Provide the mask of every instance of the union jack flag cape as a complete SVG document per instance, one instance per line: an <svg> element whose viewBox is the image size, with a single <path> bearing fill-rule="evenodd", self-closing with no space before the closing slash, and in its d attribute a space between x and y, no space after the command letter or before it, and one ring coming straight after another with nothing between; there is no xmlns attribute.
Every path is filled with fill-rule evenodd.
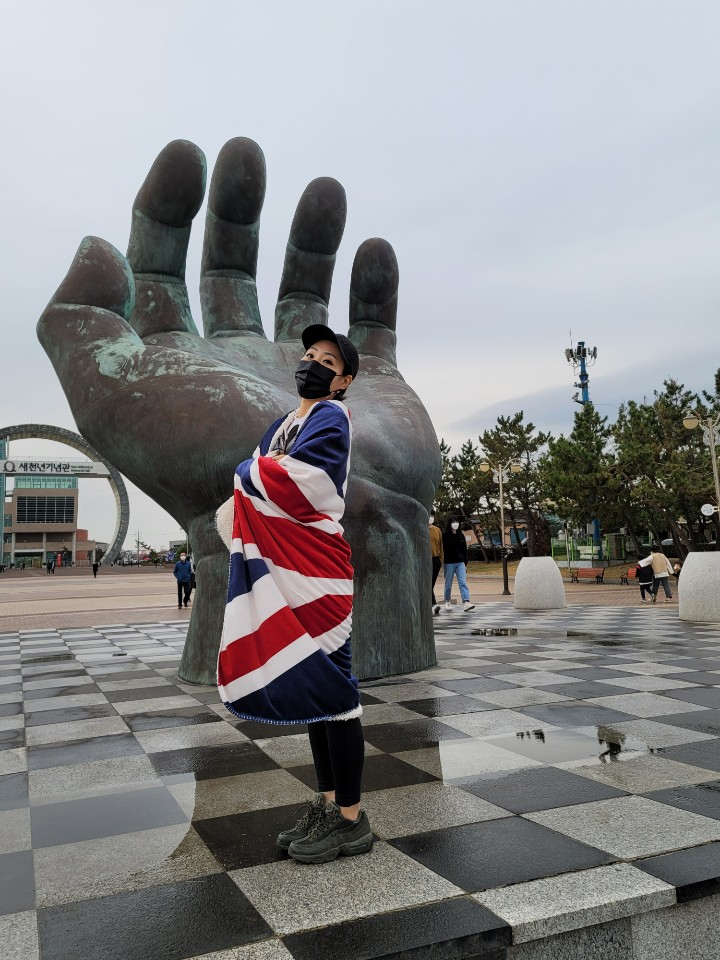
<svg viewBox="0 0 720 960"><path fill-rule="evenodd" d="M280 724L292 724L349 719L361 714L357 682L351 671L351 632L353 577L350 554L340 521L343 513L351 442L351 427L347 408L336 400L316 402L300 427L289 454L279 462L268 456L293 420L292 413L270 425L253 457L236 467L233 498L218 511L218 528L230 549L230 569L226 610L218 663L218 685L221 698L232 713L241 718ZM231 538L227 535L232 510Z"/></svg>

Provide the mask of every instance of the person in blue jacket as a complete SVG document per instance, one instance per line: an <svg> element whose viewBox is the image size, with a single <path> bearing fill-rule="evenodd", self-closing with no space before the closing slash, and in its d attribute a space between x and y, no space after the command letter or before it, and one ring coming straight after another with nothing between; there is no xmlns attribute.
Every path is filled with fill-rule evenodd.
<svg viewBox="0 0 720 960"><path fill-rule="evenodd" d="M173 573L177 581L178 595L178 609L188 606L191 592L192 570L192 564L183 550L180 555L180 559L176 562Z"/></svg>

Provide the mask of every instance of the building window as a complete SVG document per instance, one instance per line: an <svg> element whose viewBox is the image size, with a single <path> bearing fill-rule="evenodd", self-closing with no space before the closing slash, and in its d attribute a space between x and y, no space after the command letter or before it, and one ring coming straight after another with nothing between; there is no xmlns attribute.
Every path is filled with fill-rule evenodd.
<svg viewBox="0 0 720 960"><path fill-rule="evenodd" d="M73 524L74 520L74 497L46 496L31 497L17 496L17 524L50 524L54 523Z"/></svg>
<svg viewBox="0 0 720 960"><path fill-rule="evenodd" d="M15 489L77 489L78 485L78 478L68 477L54 477L22 475L13 476Z"/></svg>

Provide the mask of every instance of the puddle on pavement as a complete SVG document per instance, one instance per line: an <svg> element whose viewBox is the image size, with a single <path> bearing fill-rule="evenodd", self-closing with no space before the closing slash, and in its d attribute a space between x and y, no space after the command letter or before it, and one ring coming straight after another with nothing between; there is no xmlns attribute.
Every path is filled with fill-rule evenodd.
<svg viewBox="0 0 720 960"><path fill-rule="evenodd" d="M493 637L525 637L539 639L567 639L580 640L603 646L614 646L638 643L642 638L621 634L605 633L601 634L570 630L544 630L540 628L503 628L488 627L471 629L471 635Z"/></svg>
<svg viewBox="0 0 720 960"><path fill-rule="evenodd" d="M449 782L472 778L495 779L521 769L542 764L556 764L565 763L577 765L614 762L656 752L640 741L607 727L588 726L569 729L530 728L515 733L493 737L441 741L434 751L427 750L427 763L423 768Z"/></svg>

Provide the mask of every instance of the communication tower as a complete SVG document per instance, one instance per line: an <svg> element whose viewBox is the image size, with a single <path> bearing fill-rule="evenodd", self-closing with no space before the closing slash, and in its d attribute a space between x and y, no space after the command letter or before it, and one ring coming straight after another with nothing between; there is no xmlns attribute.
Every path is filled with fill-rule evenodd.
<svg viewBox="0 0 720 960"><path fill-rule="evenodd" d="M581 399L576 391L571 400L583 405L589 402L589 380L588 367L593 365L597 357L597 347L588 347L584 341L579 341L574 348L571 340L571 346L565 350L565 357L578 379L573 385L581 390Z"/></svg>

